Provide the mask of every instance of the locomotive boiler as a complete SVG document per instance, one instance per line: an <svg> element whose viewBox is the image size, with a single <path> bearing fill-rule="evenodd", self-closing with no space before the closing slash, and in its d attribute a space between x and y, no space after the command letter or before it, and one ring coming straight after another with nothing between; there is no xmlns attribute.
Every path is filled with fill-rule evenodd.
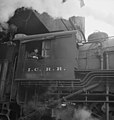
<svg viewBox="0 0 114 120"><path fill-rule="evenodd" d="M91 110L91 114L97 119L102 120L102 119L111 120L114 118L114 87L113 89L114 81L113 83L114 75L114 65L113 60L114 56L113 43L114 45L113 39L109 39L108 35L103 33L94 33L93 36L88 38L88 42L83 42L80 46L80 42L77 37L77 29L72 31L66 31L49 33L32 35L20 37L16 38L11 41L0 44L0 80L0 92L1 90L0 99L0 117L3 119L19 120L46 119L47 117L50 119L60 119L64 120L57 112L53 113L53 111L59 110L59 114L63 107L63 102L67 107L68 103L73 104L73 107L82 106L87 106ZM95 38L91 37L95 36Z"/></svg>

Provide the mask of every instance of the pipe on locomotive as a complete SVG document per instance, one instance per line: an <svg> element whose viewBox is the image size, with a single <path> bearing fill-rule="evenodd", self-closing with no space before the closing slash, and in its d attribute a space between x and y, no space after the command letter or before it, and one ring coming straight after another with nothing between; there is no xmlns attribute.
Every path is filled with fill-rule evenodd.
<svg viewBox="0 0 114 120"><path fill-rule="evenodd" d="M52 102L48 105L49 107L57 104L63 101L67 101L68 98L70 98L75 95L82 93L84 91L86 91L94 88L98 86L100 84L98 83L91 85L87 87L85 87L75 92L61 98Z"/></svg>
<svg viewBox="0 0 114 120"><path fill-rule="evenodd" d="M47 39L58 38L56 37L61 37L71 34L76 34L77 32L78 30L79 32L78 28L77 30L67 31L58 32L50 33L41 34L31 35L21 37L15 38L14 37L13 41L20 40L22 44L23 43L29 42L34 40L35 41L42 41ZM36 40L36 38L37 38L37 39Z"/></svg>

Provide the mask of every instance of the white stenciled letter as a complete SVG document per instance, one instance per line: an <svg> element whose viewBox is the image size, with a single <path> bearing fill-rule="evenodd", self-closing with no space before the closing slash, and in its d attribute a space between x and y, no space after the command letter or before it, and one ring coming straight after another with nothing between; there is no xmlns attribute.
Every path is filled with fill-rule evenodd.
<svg viewBox="0 0 114 120"><path fill-rule="evenodd" d="M31 70L31 68L27 68L29 69L26 71L30 72Z"/></svg>
<svg viewBox="0 0 114 120"><path fill-rule="evenodd" d="M39 69L38 68L34 68L34 71L38 71Z"/></svg>
<svg viewBox="0 0 114 120"><path fill-rule="evenodd" d="M62 69L62 67L57 67L57 71L61 71Z"/></svg>
<svg viewBox="0 0 114 120"><path fill-rule="evenodd" d="M51 71L51 68L50 67L46 67L46 71Z"/></svg>

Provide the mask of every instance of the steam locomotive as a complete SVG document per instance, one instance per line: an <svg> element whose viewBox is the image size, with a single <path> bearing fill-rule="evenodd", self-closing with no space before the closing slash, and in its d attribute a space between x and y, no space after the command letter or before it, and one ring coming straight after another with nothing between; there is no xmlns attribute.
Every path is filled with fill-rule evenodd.
<svg viewBox="0 0 114 120"><path fill-rule="evenodd" d="M63 119L61 118L57 118L57 113L54 114L53 111L63 108L63 102L66 106L68 104L75 103L75 105L83 105L88 106L91 111L93 115L100 119L112 120L114 117L114 80L114 65L113 61L114 57L114 52L113 48L114 44L113 39L109 39L107 35L103 33L95 33L88 38L88 42L82 42L81 44L76 35L78 30L74 30L72 31L66 31L49 33L18 37L9 42L5 42L0 44L0 103L0 119L7 120L23 120L44 119L44 116L57 119ZM36 48L38 51L38 56L34 51ZM95 39L91 38L96 35ZM99 34L101 36L98 38Z"/></svg>

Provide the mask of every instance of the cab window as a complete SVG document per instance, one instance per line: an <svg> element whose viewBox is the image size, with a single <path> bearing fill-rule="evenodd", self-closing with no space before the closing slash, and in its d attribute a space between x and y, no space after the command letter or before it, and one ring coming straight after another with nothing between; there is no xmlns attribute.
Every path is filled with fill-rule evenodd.
<svg viewBox="0 0 114 120"><path fill-rule="evenodd" d="M51 53L51 41L47 40L48 41L37 41L26 43L26 53L25 58L28 59L41 59L50 57Z"/></svg>
<svg viewBox="0 0 114 120"><path fill-rule="evenodd" d="M51 55L51 41L49 40L45 41L43 41L42 44L42 56L46 58L50 57Z"/></svg>

